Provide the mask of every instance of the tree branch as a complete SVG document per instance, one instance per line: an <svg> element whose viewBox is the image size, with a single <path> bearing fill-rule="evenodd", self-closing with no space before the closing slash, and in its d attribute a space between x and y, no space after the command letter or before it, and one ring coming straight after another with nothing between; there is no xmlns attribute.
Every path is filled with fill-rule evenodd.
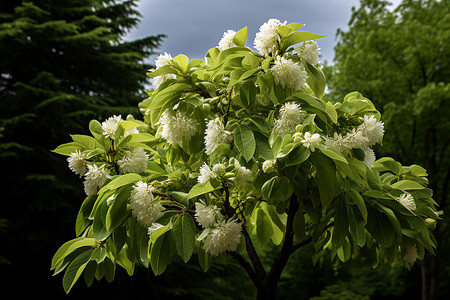
<svg viewBox="0 0 450 300"><path fill-rule="evenodd" d="M243 227L242 232L242 233L245 239L246 245L246 250L252 263L254 269L257 277L261 282L267 275L266 271L258 255L249 235L245 227Z"/></svg>

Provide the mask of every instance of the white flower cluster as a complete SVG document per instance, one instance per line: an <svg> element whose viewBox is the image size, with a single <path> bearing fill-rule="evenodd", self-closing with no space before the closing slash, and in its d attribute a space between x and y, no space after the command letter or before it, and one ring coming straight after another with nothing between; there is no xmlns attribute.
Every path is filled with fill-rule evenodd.
<svg viewBox="0 0 450 300"><path fill-rule="evenodd" d="M85 174L87 170L87 166L86 157L81 151L77 150L75 152L71 153L67 160L69 164L69 169L70 167L71 171L77 174L81 177Z"/></svg>
<svg viewBox="0 0 450 300"><path fill-rule="evenodd" d="M320 53L319 51L320 49L315 41L307 41L296 47L294 49L298 54L299 57L306 62L312 65L320 64L319 63L319 57Z"/></svg>
<svg viewBox="0 0 450 300"><path fill-rule="evenodd" d="M150 227L158 219L163 216L162 212L164 209L158 200L155 199L153 193L151 193L155 191L153 186L146 183L142 181L138 181L133 187L130 196L130 206L132 211L132 215L136 217L139 223L146 227Z"/></svg>
<svg viewBox="0 0 450 300"><path fill-rule="evenodd" d="M232 139L231 132L225 130L224 124L221 119L218 117L208 121L206 126L204 139L205 147L205 151L207 155L211 154L219 144L224 143L230 143Z"/></svg>
<svg viewBox="0 0 450 300"><path fill-rule="evenodd" d="M233 166L233 170L230 174L234 173L234 176L227 178L232 181L238 188L242 188L246 187L248 183L252 182L252 172L244 166L241 166L239 162L233 158L231 158L229 164L229 165ZM212 170L207 163L203 163L199 170L200 174L197 179L199 183L204 183L210 180L224 175L226 170L226 166L220 163L214 165Z"/></svg>
<svg viewBox="0 0 450 300"><path fill-rule="evenodd" d="M196 212L194 216L198 224L200 224L204 229L202 233L198 238L199 241L203 241L203 248L209 253L214 256L216 256L227 251L235 251L240 242L242 225L234 219L225 220L225 216L220 212L220 208L215 205L208 205L202 200L195 203L195 210Z"/></svg>
<svg viewBox="0 0 450 300"><path fill-rule="evenodd" d="M171 55L165 52L164 54L160 54L156 60L155 63L156 69L158 69L166 65L168 65L172 63L172 59ZM173 74L164 74L166 75L162 75L154 77L152 82L153 86L158 87L160 84L169 79L174 79L177 77Z"/></svg>
<svg viewBox="0 0 450 300"><path fill-rule="evenodd" d="M219 50L222 51L226 50L233 47L236 47L236 45L233 41L236 32L232 30L227 30L229 31L224 32L222 39L219 41L218 46Z"/></svg>
<svg viewBox="0 0 450 300"><path fill-rule="evenodd" d="M342 134L334 133L334 137L326 139L326 144L328 147L332 147L341 152L350 149L356 149L358 148L363 150L365 154L364 162L371 168L375 160L375 153L370 147L372 146L381 140L384 134L384 126L383 122L377 121L373 115L365 115L362 123L357 128L353 128L352 131L347 133L343 136Z"/></svg>
<svg viewBox="0 0 450 300"><path fill-rule="evenodd" d="M301 109L300 105L293 103L288 102L284 104L280 110L278 119L276 119L273 130L275 134L283 136L287 134L292 134L295 130L296 126L302 122L306 114L306 112Z"/></svg>
<svg viewBox="0 0 450 300"><path fill-rule="evenodd" d="M303 140L301 140L301 144L302 143L304 147L309 148L313 153L315 150L315 148L317 148L322 140L320 135L317 133L312 134L309 132L305 132Z"/></svg>
<svg viewBox="0 0 450 300"><path fill-rule="evenodd" d="M102 127L103 133L104 136L111 139L115 139L115 133L118 127L118 123L122 121L123 121L121 116L119 115L115 115L110 117L102 123Z"/></svg>
<svg viewBox="0 0 450 300"><path fill-rule="evenodd" d="M204 239L203 243L203 247L211 256L216 256L227 251L236 251L241 239L241 235L242 225L234 219L230 219L228 220L224 220L217 224L213 227L205 229L209 231Z"/></svg>
<svg viewBox="0 0 450 300"><path fill-rule="evenodd" d="M93 165L87 165L88 170L86 174L85 175L84 188L86 195L91 196L89 195L94 195L97 193L98 187L104 185L107 179L111 179L109 172L106 168L105 164L98 166L95 164L91 164Z"/></svg>
<svg viewBox="0 0 450 300"><path fill-rule="evenodd" d="M280 40L280 36L277 30L280 26L286 25L286 21L282 22L276 19L270 19L266 22L260 26L259 31L256 35L254 42L254 45L261 55L267 57L275 52L277 47L277 44Z"/></svg>
<svg viewBox="0 0 450 300"><path fill-rule="evenodd" d="M189 117L183 112L178 110L176 111L166 109L161 116L157 124L161 125L161 129L159 133L161 137L165 139L168 143L172 145L181 143L184 141L189 141L192 136L197 132L199 125L197 121Z"/></svg>
<svg viewBox="0 0 450 300"><path fill-rule="evenodd" d="M408 193L402 193L398 199L398 200L401 204L410 210L415 210L416 208L416 204L414 199L412 195Z"/></svg>
<svg viewBox="0 0 450 300"><path fill-rule="evenodd" d="M147 164L149 157L146 153L143 148L137 147L139 148L134 148L130 151L126 150L122 159L118 160L119 169L123 173L140 173L144 172L147 168Z"/></svg>
<svg viewBox="0 0 450 300"><path fill-rule="evenodd" d="M274 64L270 69L274 77L275 82L283 87L291 88L297 91L301 89L305 85L308 75L303 65L286 58L277 55Z"/></svg>

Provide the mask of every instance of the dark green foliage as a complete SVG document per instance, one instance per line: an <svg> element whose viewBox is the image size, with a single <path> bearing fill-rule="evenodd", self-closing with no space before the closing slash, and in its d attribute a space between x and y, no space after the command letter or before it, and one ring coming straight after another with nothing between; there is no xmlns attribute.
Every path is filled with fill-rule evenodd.
<svg viewBox="0 0 450 300"><path fill-rule="evenodd" d="M325 69L331 94L330 100L338 101L349 92L357 90L372 100L380 110L386 131L383 146L378 149L377 155L390 156L405 164L413 162L424 167L427 171L431 189L435 192L433 197L444 212L444 220L434 232L439 245L436 258L429 258L422 265L423 270L428 276L422 280L432 293L427 295L428 299L434 296L448 294L448 256L449 250L448 220L445 216L448 212L450 176L450 138L448 134L450 127L450 84L449 79L450 73L450 26L450 2L446 0L404 0L398 8L391 12L387 7L387 2L379 0L361 0L361 6L353 11L348 31L338 31L338 44L335 49L335 64Z"/></svg>
<svg viewBox="0 0 450 300"><path fill-rule="evenodd" d="M69 171L66 160L50 152L56 146L69 140L69 133L87 132L86 124L93 118L102 120L114 114L120 114L124 117L128 114L140 115L136 105L145 97L145 85L149 82L145 74L150 66L144 63L144 59L151 55L161 42L162 35L124 43L123 38L127 32L138 24L140 15L136 10L136 1L108 1L94 0L88 1L58 0L14 1L1 1L0 9L0 161L4 174L2 178L2 199L0 209L2 247L0 251L2 270L15 284L22 282L18 294L25 290L48 290L41 284L49 281L48 267L52 252L61 242L61 238L73 234L73 223L66 221L74 219L80 202L84 198L81 182ZM8 281L3 283L7 287L17 287Z"/></svg>

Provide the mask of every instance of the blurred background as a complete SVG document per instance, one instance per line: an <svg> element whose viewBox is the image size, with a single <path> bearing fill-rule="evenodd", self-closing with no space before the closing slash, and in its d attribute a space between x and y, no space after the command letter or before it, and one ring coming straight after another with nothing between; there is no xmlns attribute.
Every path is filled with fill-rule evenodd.
<svg viewBox="0 0 450 300"><path fill-rule="evenodd" d="M435 256L430 255L408 272L400 262L373 269L369 261L351 261L345 264L332 261L326 253L314 266L311 260L313 249L306 247L291 257L278 287L278 299L447 299L450 295L450 239L448 231L450 158L450 0L398 0L390 2L375 0L284 0L277 1L155 0L128 1L111 0L6 0L0 2L0 165L5 173L1 178L0 223L0 265L3 293L12 292L15 297L30 295L56 299L95 298L124 299L144 295L156 300L171 297L181 299L254 299L256 292L247 276L233 260L216 260L209 272L204 274L194 260L186 264L175 258L163 275L155 277L150 270L138 268L132 278L118 267L113 284L102 280L87 288L82 277L68 296L62 289L62 273L54 277L49 269L52 256L62 243L74 237L75 217L84 198L82 180L69 171L65 158L49 151L70 140L69 134L88 134L88 124L91 119L102 121L114 114L141 116L136 105L146 97L145 91L152 84L145 74L159 54L167 52L174 56L181 53L192 59L202 59L208 49L217 46L223 32L248 26L248 46L253 48L253 39L260 26L270 18L305 24L304 30L327 36L317 41L322 53L321 61L328 81L326 100L339 101L349 92L356 90L371 100L381 112L386 131L383 146L375 149L378 157L391 156L406 165L415 163L427 168L434 198L444 212L444 221L439 223L434 232L439 245ZM271 261L276 250L267 246L262 251L263 260Z"/></svg>

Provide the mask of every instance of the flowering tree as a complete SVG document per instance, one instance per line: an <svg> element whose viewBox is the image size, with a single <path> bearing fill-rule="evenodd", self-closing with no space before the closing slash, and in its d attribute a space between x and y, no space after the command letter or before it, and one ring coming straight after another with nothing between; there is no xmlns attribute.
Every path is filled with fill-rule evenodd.
<svg viewBox="0 0 450 300"><path fill-rule="evenodd" d="M139 106L143 115L143 122L129 117L114 116L101 123L93 119L89 125L92 136L72 135L73 142L61 145L54 152L68 156L69 167L84 180L86 196L76 220L76 238L62 245L51 262L56 274L65 270L63 286L68 293L82 273L88 285L104 276L108 281L113 280L116 266L124 267L131 276L136 265L149 266L156 275L163 273L173 256L178 255L186 263L195 254L202 269L206 272L217 256L229 255L239 262L257 288L259 299L274 299L280 276L291 254L309 243L314 243L313 262L326 252L344 262L357 257L372 259L374 265L391 262L400 256L408 268L436 246L431 230L439 217L431 191L427 187L426 170L417 165L404 166L389 157L376 160L372 146L382 141L384 126L379 113L370 101L357 92L350 93L339 103L324 102L325 78L320 68L318 46L313 40L324 36L298 30L304 25L271 19L260 27L254 42L257 53L246 46L247 28L225 32L218 45L207 52L205 60L189 60L184 54L173 57L166 53L158 57L155 69L148 73L156 87ZM279 251L271 266L263 266L256 249L270 243L279 246Z"/></svg>

